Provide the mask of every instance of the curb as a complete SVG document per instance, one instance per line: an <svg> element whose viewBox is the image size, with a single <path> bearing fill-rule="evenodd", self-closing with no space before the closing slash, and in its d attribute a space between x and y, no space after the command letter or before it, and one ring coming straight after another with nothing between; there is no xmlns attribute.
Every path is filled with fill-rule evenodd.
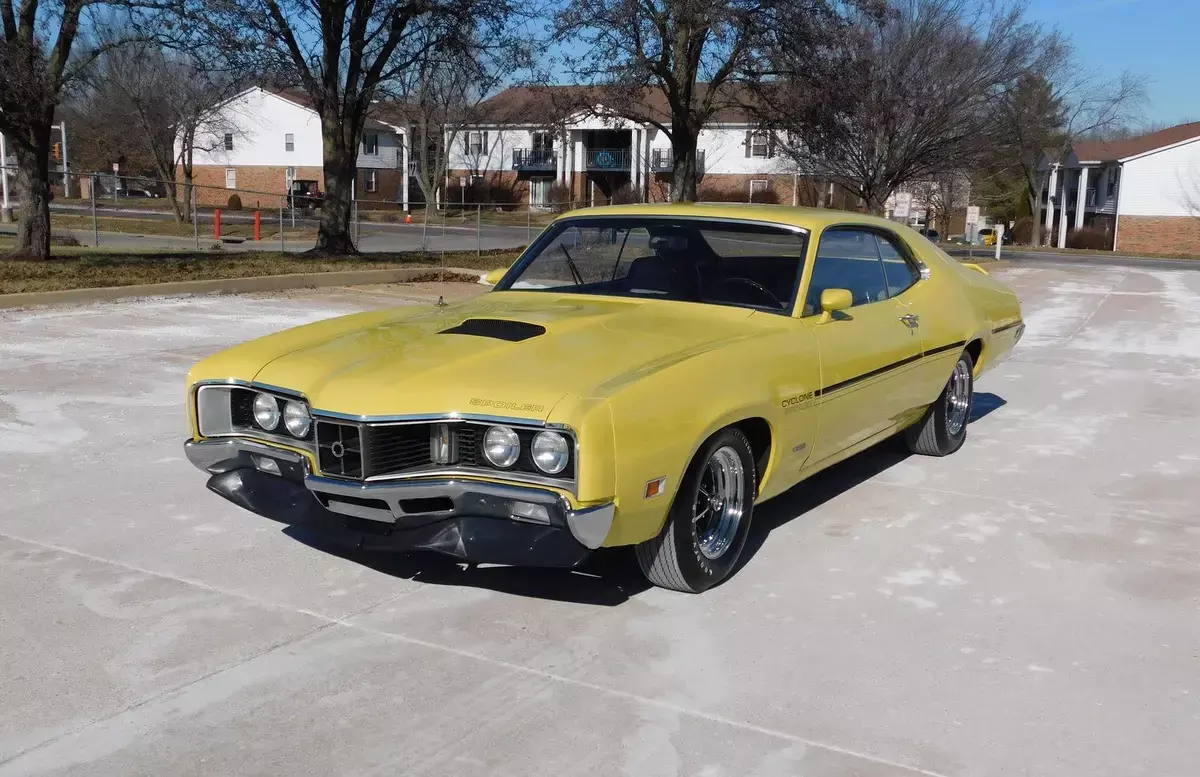
<svg viewBox="0 0 1200 777"><path fill-rule="evenodd" d="M48 305L77 304L142 297L155 297L264 292L296 289L410 282L413 278L439 270L435 265L381 270L362 270L258 276L239 278L184 281L111 287L82 288L56 291L0 294L0 309L8 309ZM447 272L483 277L479 270L446 267Z"/></svg>

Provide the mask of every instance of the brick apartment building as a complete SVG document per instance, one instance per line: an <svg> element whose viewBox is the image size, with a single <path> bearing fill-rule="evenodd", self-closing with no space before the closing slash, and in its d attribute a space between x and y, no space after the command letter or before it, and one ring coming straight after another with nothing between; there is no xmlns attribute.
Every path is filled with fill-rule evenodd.
<svg viewBox="0 0 1200 777"><path fill-rule="evenodd" d="M324 191L323 150L319 116L302 93L277 92L253 86L221 105L212 118L198 133L193 156L193 169L199 204L224 205L235 192L247 208L275 208L288 192ZM403 128L375 119L368 119L359 145L358 170L355 193L361 207L400 207L409 197L408 155Z"/></svg>
<svg viewBox="0 0 1200 777"><path fill-rule="evenodd" d="M1110 142L1082 141L1072 144L1061 154L1045 154L1039 166L1043 189L1043 208L1034 216L1043 222L1045 238L1051 245L1066 247L1068 232L1089 227L1104 232L1115 251L1200 254L1200 122L1177 126L1126 140Z"/></svg>
<svg viewBox="0 0 1200 777"><path fill-rule="evenodd" d="M565 187L572 202L602 204L624 196L643 201L668 200L673 161L670 139L650 121L633 121L597 101L594 90L582 86L511 87L480 106L480 120L455 135L450 144L449 187L469 180L475 196L482 190L508 189L512 200L540 207L549 204L551 186ZM724 106L701 132L698 143L699 199L808 205L817 204L853 209L859 200L834 184L799 174L794 163L781 153L776 137L759 129L741 109ZM669 122L665 98L659 90L647 89L635 112Z"/></svg>

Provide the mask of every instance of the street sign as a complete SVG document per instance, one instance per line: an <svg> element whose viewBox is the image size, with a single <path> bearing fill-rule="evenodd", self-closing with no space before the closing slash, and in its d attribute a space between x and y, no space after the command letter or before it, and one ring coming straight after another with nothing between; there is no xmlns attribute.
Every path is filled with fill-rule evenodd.
<svg viewBox="0 0 1200 777"><path fill-rule="evenodd" d="M895 204L892 214L893 218L902 219L908 219L910 214L912 202L912 193L900 192L895 195Z"/></svg>
<svg viewBox="0 0 1200 777"><path fill-rule="evenodd" d="M112 165L112 169L113 173L119 173L119 163L115 162Z"/></svg>
<svg viewBox="0 0 1200 777"><path fill-rule="evenodd" d="M966 210L966 224L971 225L978 224L980 219L980 206L968 206Z"/></svg>
<svg viewBox="0 0 1200 777"><path fill-rule="evenodd" d="M465 176L459 176L459 182L460 188L466 188L468 185L468 178Z"/></svg>

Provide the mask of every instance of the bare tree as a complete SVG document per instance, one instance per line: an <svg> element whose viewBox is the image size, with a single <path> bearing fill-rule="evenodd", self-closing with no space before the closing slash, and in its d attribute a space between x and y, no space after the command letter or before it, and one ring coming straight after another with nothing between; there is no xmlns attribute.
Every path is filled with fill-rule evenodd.
<svg viewBox="0 0 1200 777"><path fill-rule="evenodd" d="M139 42L111 49L104 56L92 77L96 98L92 105L102 113L117 110L122 114L127 134L130 121L136 128L136 141L144 147L157 177L166 183L165 189L177 221L191 220L187 202L180 199L191 193L194 152L215 150L226 134L241 134L234 120L218 109L248 82L246 78L208 69L193 55L170 52L150 43ZM132 37L129 33L117 32L116 37Z"/></svg>
<svg viewBox="0 0 1200 777"><path fill-rule="evenodd" d="M936 224L936 228L944 235L949 235L952 221L955 213L965 208L968 204L971 189L968 177L962 171L950 171L936 175L913 186L914 199L924 204L926 211L926 226Z"/></svg>
<svg viewBox="0 0 1200 777"><path fill-rule="evenodd" d="M858 193L871 212L882 213L885 201L897 185L968 167L977 161L996 135L995 106L1044 51L1045 37L1039 27L1026 21L1019 0L894 0L885 14L857 13L852 26L828 55L847 75L839 95L814 94L811 84L785 77L764 95L764 123L784 132L784 151L812 173L831 178ZM784 71L800 72L790 61L796 55L788 48L777 51L775 58Z"/></svg>
<svg viewBox="0 0 1200 777"><path fill-rule="evenodd" d="M0 130L5 136L17 160L16 191L21 206L17 237L16 254L46 260L50 255L50 220L49 203L52 196L49 167L52 129L56 109L67 90L100 50L76 51L76 42L83 27L89 24L84 12L100 3L96 0L20 0L19 6L12 0L0 0L0 20L4 34L0 42Z"/></svg>
<svg viewBox="0 0 1200 777"><path fill-rule="evenodd" d="M273 74L278 83L299 85L322 121L324 196L315 254L354 254L350 228L351 207L362 128L382 87L432 54L447 60L484 42L510 38L517 9L511 0L245 0L179 0L187 24L179 28L193 43L211 52L233 72L244 70Z"/></svg>
<svg viewBox="0 0 1200 777"><path fill-rule="evenodd" d="M1001 131L991 149L990 174L1014 176L1023 181L1029 209L1033 214L1032 241L1036 246L1042 243L1041 223L1036 214L1041 210L1043 188L1040 164L1047 155L1055 162L1077 140L1090 136L1103 135L1136 122L1146 102L1145 79L1128 71L1111 80L1076 65L1069 42L1054 36L1039 62L1026 75L1019 87L1003 94L996 113Z"/></svg>
<svg viewBox="0 0 1200 777"><path fill-rule="evenodd" d="M745 91L736 87L741 79L757 79L769 71L763 53L780 39L781 31L804 30L810 44L832 29L843 3L830 0L569 0L556 16L553 27L557 42L570 42L578 53L564 56L565 70L579 81L595 87L596 100L625 119L657 127L671 140L673 157L671 196L676 200L695 200L697 192L697 141L701 130L721 108L745 105ZM798 57L805 47L792 35Z"/></svg>

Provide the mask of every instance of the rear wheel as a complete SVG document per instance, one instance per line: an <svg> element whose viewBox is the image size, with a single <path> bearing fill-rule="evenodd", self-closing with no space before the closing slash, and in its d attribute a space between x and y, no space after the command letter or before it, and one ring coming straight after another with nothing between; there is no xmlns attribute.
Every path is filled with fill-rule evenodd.
<svg viewBox="0 0 1200 777"><path fill-rule="evenodd" d="M742 551L751 521L756 490L756 475L752 451L746 436L739 429L729 428L717 433L702 446L688 468L670 509L666 523L658 536L636 546L635 551L640 568L650 582L661 587L684 592L699 593L724 580L732 571Z"/></svg>
<svg viewBox="0 0 1200 777"><path fill-rule="evenodd" d="M938 399L929 407L921 421L906 430L906 440L913 453L932 456L946 456L958 450L965 441L968 421L973 403L973 358L969 352L962 352L952 374Z"/></svg>

